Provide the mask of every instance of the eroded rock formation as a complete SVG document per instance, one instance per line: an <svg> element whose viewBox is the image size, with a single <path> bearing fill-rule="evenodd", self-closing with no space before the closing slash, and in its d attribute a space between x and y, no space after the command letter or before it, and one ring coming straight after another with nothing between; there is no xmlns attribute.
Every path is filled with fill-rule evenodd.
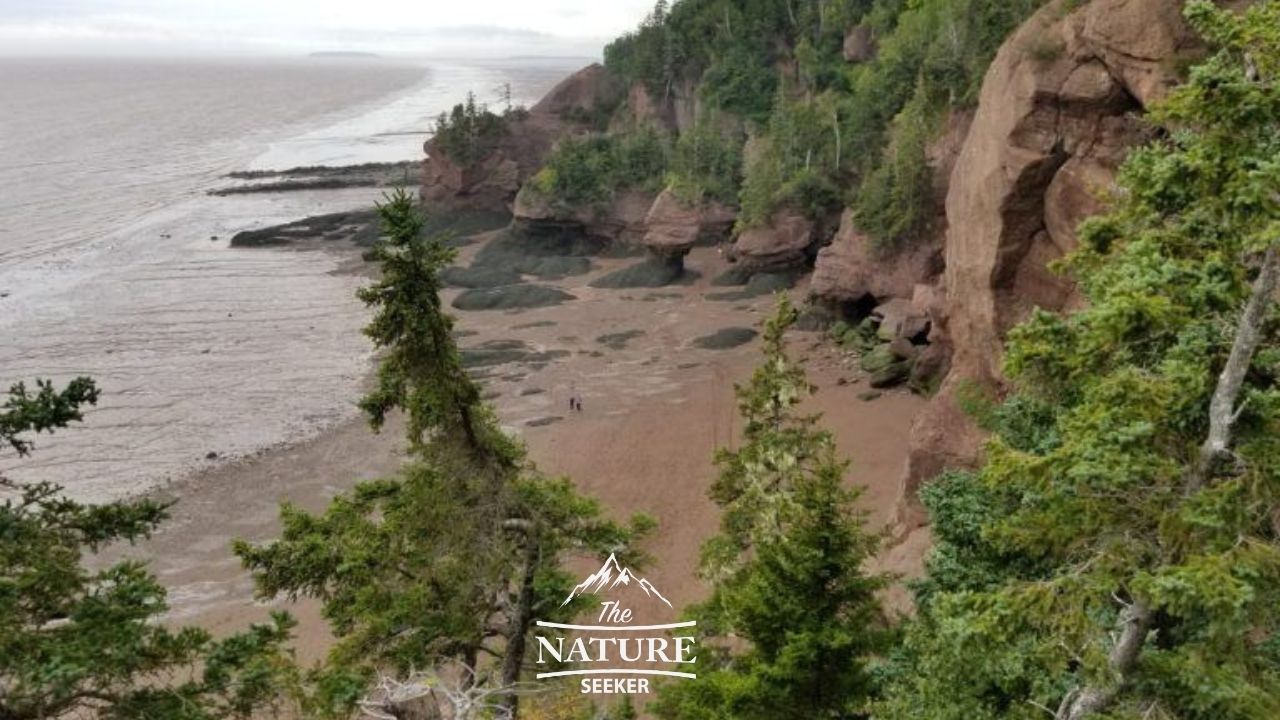
<svg viewBox="0 0 1280 720"><path fill-rule="evenodd" d="M816 301L829 304L840 315L848 315L851 311L841 311L841 307L861 305L869 298L912 298L917 284L927 282L939 276L943 269L940 244L930 242L920 243L900 252L888 253L877 251L871 239L857 228L852 211L845 210L833 242L818 252L809 292Z"/></svg>
<svg viewBox="0 0 1280 720"><path fill-rule="evenodd" d="M1005 42L986 75L976 115L952 174L946 204L944 332L954 350L951 372L941 391L915 423L899 515L900 528L908 530L924 520L915 496L919 486L944 468L972 464L978 455L983 436L958 407L956 393L968 383L999 387L1001 347L1006 332L1033 308L1062 309L1075 300L1070 282L1047 271L1046 265L1075 247L1078 222L1102 209L1103 198L1127 149L1144 139L1138 116L1176 82L1177 59L1196 52L1197 42L1183 22L1179 0L1094 0L1075 11L1064 1L1047 5Z"/></svg>
<svg viewBox="0 0 1280 720"><path fill-rule="evenodd" d="M668 189L659 195L648 212L645 221L646 232L641 243L653 258L674 267L683 268L683 259L700 239L726 238L734 223L735 215L733 210L713 201L705 201L697 205L688 203Z"/></svg>
<svg viewBox="0 0 1280 720"><path fill-rule="evenodd" d="M740 234L731 248L730 259L739 265L743 273L778 272L793 270L804 267L815 245L815 226L810 220L792 211L779 211L766 226L747 229Z"/></svg>
<svg viewBox="0 0 1280 720"><path fill-rule="evenodd" d="M557 139L569 133L584 131L598 107L611 107L620 102L625 89L602 65L593 64L566 78L525 114L510 119L505 132L493 140L480 158L468 164L460 164L451 159L431 139L426 143L421 196L428 206L449 209L462 207L483 210L510 210L516 195L526 180L540 168Z"/></svg>

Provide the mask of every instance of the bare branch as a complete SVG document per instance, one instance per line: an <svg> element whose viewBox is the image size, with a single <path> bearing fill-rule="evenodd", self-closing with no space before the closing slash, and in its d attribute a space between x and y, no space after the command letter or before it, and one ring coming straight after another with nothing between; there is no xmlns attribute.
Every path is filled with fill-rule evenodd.
<svg viewBox="0 0 1280 720"><path fill-rule="evenodd" d="M1144 602L1136 599L1120 611L1120 634L1109 655L1108 663L1111 680L1106 684L1073 689L1063 699L1055 716L1056 720L1083 720L1093 714L1105 711L1114 701L1120 690L1130 679L1150 630L1153 615Z"/></svg>
<svg viewBox="0 0 1280 720"><path fill-rule="evenodd" d="M1230 354L1220 375L1211 401L1209 413L1210 427L1195 464L1186 477L1185 489L1188 494L1198 491L1208 483L1218 463L1230 456L1232 428L1239 414L1237 404L1243 383L1261 339L1261 333L1267 309L1274 297L1280 278L1280 253L1274 243L1265 252L1261 268L1238 325Z"/></svg>
<svg viewBox="0 0 1280 720"><path fill-rule="evenodd" d="M461 663L451 662L439 668L424 672L416 672L402 680L382 674L370 695L359 703L364 715L375 720L510 720L513 716L506 706L506 700L509 696L531 692L533 687L522 684L494 686L485 684L473 669Z"/></svg>

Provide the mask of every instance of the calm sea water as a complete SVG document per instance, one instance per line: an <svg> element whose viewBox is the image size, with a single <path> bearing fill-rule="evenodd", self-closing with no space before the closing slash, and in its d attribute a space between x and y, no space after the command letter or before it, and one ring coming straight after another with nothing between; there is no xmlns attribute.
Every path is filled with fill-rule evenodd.
<svg viewBox="0 0 1280 720"><path fill-rule="evenodd" d="M0 283L0 386L38 377L95 376L105 394L83 425L39 439L35 456L21 461L0 453L0 470L18 480L55 480L76 497L99 500L146 491L207 464L305 436L350 414L370 351L359 331L366 314L352 296L359 279L334 273L337 260L322 253L234 250L226 242L238 230L369 204L378 193L364 190L216 198L205 195L230 170L417 159L433 117L474 90L482 99L496 97L499 86L510 82L517 100L529 104L584 60L410 64L385 61L169 61L0 59Z"/></svg>

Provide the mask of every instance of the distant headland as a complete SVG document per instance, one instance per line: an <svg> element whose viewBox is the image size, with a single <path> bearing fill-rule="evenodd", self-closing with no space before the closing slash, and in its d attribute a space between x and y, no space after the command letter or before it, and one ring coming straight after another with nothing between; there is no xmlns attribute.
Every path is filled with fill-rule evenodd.
<svg viewBox="0 0 1280 720"><path fill-rule="evenodd" d="M382 57L376 53L360 51L318 51L308 54L312 58L337 59L377 59Z"/></svg>

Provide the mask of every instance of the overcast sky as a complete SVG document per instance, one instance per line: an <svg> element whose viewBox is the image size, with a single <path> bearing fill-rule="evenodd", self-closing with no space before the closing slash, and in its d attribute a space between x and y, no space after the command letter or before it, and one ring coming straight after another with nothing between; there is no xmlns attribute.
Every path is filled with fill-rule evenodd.
<svg viewBox="0 0 1280 720"><path fill-rule="evenodd" d="M597 55L604 40L636 25L653 4L651 0L0 0L0 55L45 54L295 54L324 50L353 50L425 56L583 55Z"/></svg>

